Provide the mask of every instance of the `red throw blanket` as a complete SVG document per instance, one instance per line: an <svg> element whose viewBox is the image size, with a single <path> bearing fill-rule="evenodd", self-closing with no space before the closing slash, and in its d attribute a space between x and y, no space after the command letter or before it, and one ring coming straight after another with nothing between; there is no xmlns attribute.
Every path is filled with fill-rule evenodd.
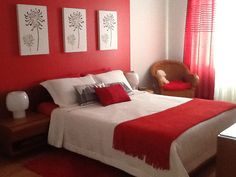
<svg viewBox="0 0 236 177"><path fill-rule="evenodd" d="M146 116L119 124L115 127L113 141L113 147L118 150L120 150L128 154L143 160L147 163L157 168L165 169L169 169L169 158L171 143L181 134L188 129L199 123L207 120L223 112L231 109L236 107L235 104L217 101L204 100L200 99L195 99L188 102L161 112Z"/></svg>

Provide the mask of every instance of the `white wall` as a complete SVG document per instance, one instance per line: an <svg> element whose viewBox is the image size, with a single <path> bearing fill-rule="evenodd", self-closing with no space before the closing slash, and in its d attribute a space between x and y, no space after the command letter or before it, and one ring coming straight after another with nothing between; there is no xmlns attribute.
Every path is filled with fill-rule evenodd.
<svg viewBox="0 0 236 177"><path fill-rule="evenodd" d="M156 61L163 59L177 59L181 61L183 60L184 33L185 29L185 24L187 4L187 0L130 0L131 39L131 70L135 71L139 74L140 78L140 86L152 86L152 79L149 72L150 66Z"/></svg>
<svg viewBox="0 0 236 177"><path fill-rule="evenodd" d="M130 4L131 34L131 70L135 71L139 74L140 80L140 86L151 86L152 83L149 71L150 66L157 60L166 58L166 32L167 6L168 0L130 0Z"/></svg>
<svg viewBox="0 0 236 177"><path fill-rule="evenodd" d="M183 61L184 38L186 18L187 0L169 0L168 7L168 22L167 20L168 26L168 38L167 36L168 46L167 50L168 52L168 58L173 59L177 59Z"/></svg>

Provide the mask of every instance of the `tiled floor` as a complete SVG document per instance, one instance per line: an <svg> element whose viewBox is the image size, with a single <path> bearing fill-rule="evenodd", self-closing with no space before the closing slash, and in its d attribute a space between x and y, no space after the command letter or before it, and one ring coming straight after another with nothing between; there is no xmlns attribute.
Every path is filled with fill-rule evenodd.
<svg viewBox="0 0 236 177"><path fill-rule="evenodd" d="M32 153L29 157L28 155L23 157L13 158L4 157L0 156L0 177L41 177L35 173L24 168L23 163L27 160L34 157L34 156Z"/></svg>

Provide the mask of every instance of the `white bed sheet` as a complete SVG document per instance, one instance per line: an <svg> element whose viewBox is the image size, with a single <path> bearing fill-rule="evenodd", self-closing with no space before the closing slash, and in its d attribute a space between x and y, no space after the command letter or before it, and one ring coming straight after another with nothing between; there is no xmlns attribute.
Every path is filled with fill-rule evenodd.
<svg viewBox="0 0 236 177"><path fill-rule="evenodd" d="M220 114L214 118L199 124L188 130L176 139L171 145L170 162L170 169L168 170L156 169L139 159L125 154L112 148L113 137L113 133L115 126L122 122L140 117L164 110L184 103L190 100L189 98L171 97L151 94L146 92L135 91L131 98L132 101L112 105L104 107L99 104L93 104L83 107L58 108L53 111L51 118L48 140L49 144L59 148L62 147L69 150L89 157L110 165L114 166L123 170L134 176L147 177L189 177L188 173L210 157L214 155L216 151L216 138L219 133L227 127L236 122L236 118L234 118L236 111L236 109Z"/></svg>

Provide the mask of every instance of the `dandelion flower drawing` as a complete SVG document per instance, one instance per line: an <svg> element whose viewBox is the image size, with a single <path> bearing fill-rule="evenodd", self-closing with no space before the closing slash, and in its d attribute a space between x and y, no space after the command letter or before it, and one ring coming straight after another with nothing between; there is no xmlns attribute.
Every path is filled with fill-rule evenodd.
<svg viewBox="0 0 236 177"><path fill-rule="evenodd" d="M28 34L24 36L23 37L24 45L26 45L29 49L31 53L31 47L32 47L34 43L34 39L32 34Z"/></svg>
<svg viewBox="0 0 236 177"><path fill-rule="evenodd" d="M43 22L45 22L45 19L44 19L42 11L40 9L34 8L36 9L30 9L30 11L27 11L26 14L24 14L26 25L27 26L31 27L31 31L35 31L33 30L36 29L37 35L37 52L39 49L39 41L40 37L39 34L39 30L42 30L43 28Z"/></svg>
<svg viewBox="0 0 236 177"><path fill-rule="evenodd" d="M72 50L75 43L76 39L76 38L74 34L70 34L72 35L67 36L67 39L68 43L72 46Z"/></svg>
<svg viewBox="0 0 236 177"><path fill-rule="evenodd" d="M80 32L83 28L83 26L84 22L82 13L77 11L78 12L73 12L73 14L70 14L68 18L69 20L69 27L74 28L73 31L78 30L78 48L80 48Z"/></svg>
<svg viewBox="0 0 236 177"><path fill-rule="evenodd" d="M103 21L104 28L108 29L106 30L110 32L110 47L112 44L112 31L114 30L116 23L115 19L113 14L109 13L111 14L106 14L108 15L104 16Z"/></svg>

